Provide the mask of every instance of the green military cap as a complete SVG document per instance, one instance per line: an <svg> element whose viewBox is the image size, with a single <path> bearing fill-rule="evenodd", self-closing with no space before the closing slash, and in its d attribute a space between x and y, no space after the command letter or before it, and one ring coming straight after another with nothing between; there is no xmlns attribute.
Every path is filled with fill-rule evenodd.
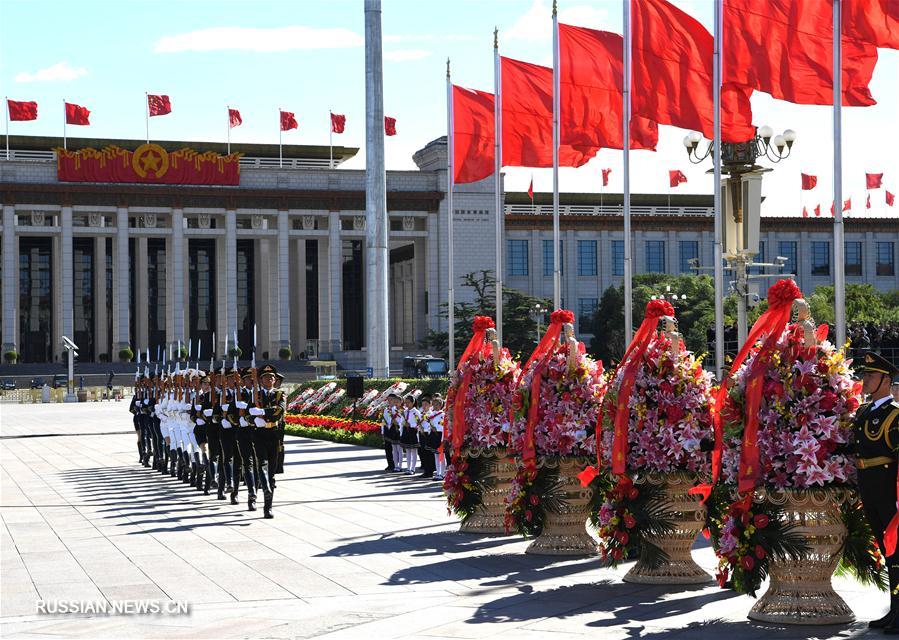
<svg viewBox="0 0 899 640"><path fill-rule="evenodd" d="M271 375L278 379L283 380L283 376L278 372L274 366L270 364L266 364L260 368L258 372L260 378L266 375Z"/></svg>
<svg viewBox="0 0 899 640"><path fill-rule="evenodd" d="M864 362L861 373L880 373L893 378L899 374L899 369L897 367L877 353L869 352L864 355Z"/></svg>
<svg viewBox="0 0 899 640"><path fill-rule="evenodd" d="M240 369L240 376L243 377L247 377L252 376L253 370L251 367L244 367Z"/></svg>

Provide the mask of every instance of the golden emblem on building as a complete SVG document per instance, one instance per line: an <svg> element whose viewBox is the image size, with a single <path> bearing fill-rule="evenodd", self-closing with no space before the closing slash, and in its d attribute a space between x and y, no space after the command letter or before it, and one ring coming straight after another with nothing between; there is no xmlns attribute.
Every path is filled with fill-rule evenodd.
<svg viewBox="0 0 899 640"><path fill-rule="evenodd" d="M154 178L160 178L165 175L169 167L169 160L167 152L159 145L152 143L147 143L138 147L133 154L132 159L132 166L136 174L141 178L145 178L149 175Z"/></svg>

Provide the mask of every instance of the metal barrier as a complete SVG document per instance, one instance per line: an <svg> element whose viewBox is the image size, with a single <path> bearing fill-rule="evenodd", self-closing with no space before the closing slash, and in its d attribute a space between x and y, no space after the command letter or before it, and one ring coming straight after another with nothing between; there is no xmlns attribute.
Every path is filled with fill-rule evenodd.
<svg viewBox="0 0 899 640"><path fill-rule="evenodd" d="M121 401L133 395L133 387L113 387L111 392L105 387L92 387L76 388L75 392L79 397L79 402ZM27 389L0 390L0 403L36 404L45 403L45 388L34 389L26 388ZM66 394L66 389L62 387L54 389L47 386L46 391L47 403L63 402Z"/></svg>

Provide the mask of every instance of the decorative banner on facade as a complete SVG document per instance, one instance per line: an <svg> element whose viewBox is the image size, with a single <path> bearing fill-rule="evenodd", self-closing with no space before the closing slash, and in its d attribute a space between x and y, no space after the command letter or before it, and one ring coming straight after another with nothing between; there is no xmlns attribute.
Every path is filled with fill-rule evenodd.
<svg viewBox="0 0 899 640"><path fill-rule="evenodd" d="M222 155L209 151L202 153L186 148L169 153L159 145L150 143L141 145L134 152L115 146L108 146L101 150L87 148L76 151L55 148L58 166L58 179L62 182L94 182L139 183L194 185L221 185L238 186L240 177L239 160L241 153Z"/></svg>

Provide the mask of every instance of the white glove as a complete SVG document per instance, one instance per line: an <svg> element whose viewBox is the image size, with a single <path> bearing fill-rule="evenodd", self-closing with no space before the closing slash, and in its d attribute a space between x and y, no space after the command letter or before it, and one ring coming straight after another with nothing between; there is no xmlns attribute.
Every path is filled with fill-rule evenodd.
<svg viewBox="0 0 899 640"><path fill-rule="evenodd" d="M240 417L239 419L239 423L241 427L246 427L249 425L244 417Z"/></svg>
<svg viewBox="0 0 899 640"><path fill-rule="evenodd" d="M202 409L202 405L200 404L195 404L194 406L194 410L197 411L201 411Z"/></svg>
<svg viewBox="0 0 899 640"><path fill-rule="evenodd" d="M213 412L214 411L210 408L211 409L204 409L203 411L203 415L207 417L208 417L212 416Z"/></svg>
<svg viewBox="0 0 899 640"><path fill-rule="evenodd" d="M205 425L205 420L201 419L198 418L196 421L196 425L199 426Z"/></svg>
<svg viewBox="0 0 899 640"><path fill-rule="evenodd" d="M241 401L237 401L235 406L239 409L247 409L248 405L247 402Z"/></svg>
<svg viewBox="0 0 899 640"><path fill-rule="evenodd" d="M249 410L250 415L255 416L261 416L265 415L265 411L263 408L255 407L251 407Z"/></svg>
<svg viewBox="0 0 899 640"><path fill-rule="evenodd" d="M221 407L223 411L227 412L230 406L230 403L225 403L221 405Z"/></svg>
<svg viewBox="0 0 899 640"><path fill-rule="evenodd" d="M263 419L265 418L258 417L254 418L255 427L265 427L267 422Z"/></svg>

